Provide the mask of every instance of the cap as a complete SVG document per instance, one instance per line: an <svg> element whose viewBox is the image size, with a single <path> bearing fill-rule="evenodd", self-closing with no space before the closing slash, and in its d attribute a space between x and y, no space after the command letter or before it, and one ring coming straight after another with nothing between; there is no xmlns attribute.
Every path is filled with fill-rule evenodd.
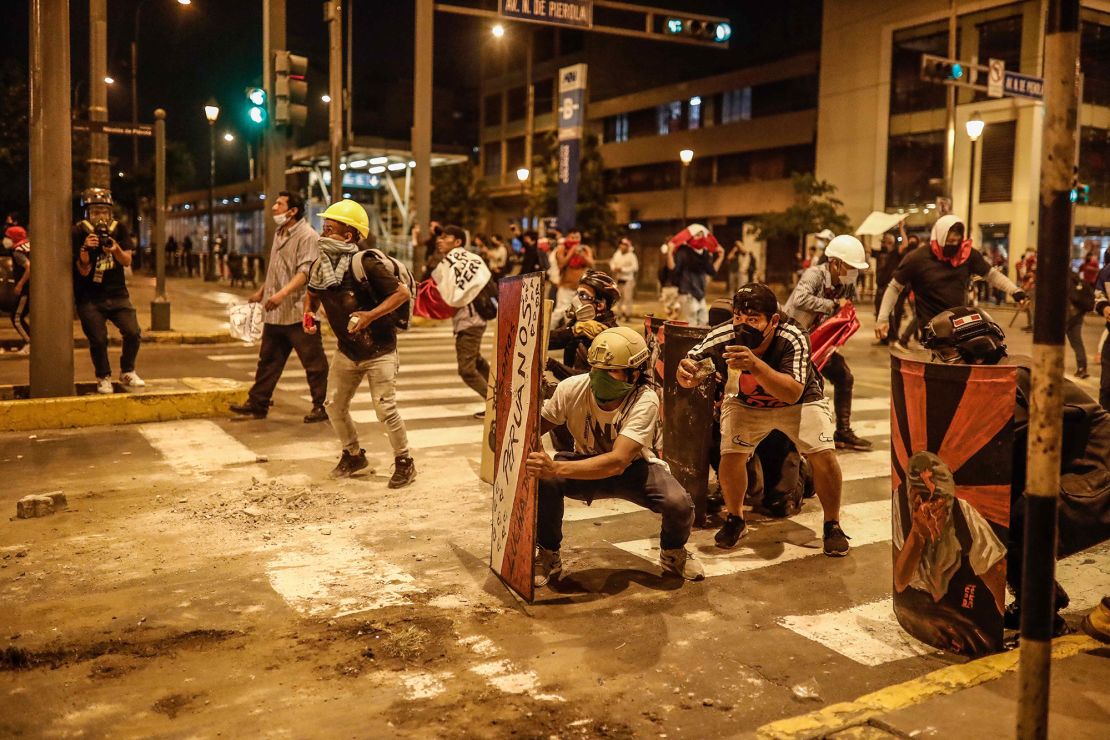
<svg viewBox="0 0 1110 740"><path fill-rule="evenodd" d="M758 313L769 318L778 312L779 306L777 298L772 290L766 284L755 282L743 286L737 290L732 299L732 308L734 312Z"/></svg>

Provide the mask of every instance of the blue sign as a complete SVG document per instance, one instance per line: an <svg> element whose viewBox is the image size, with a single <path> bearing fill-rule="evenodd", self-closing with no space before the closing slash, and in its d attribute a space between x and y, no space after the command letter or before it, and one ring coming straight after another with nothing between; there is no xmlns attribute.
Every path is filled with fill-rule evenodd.
<svg viewBox="0 0 1110 740"><path fill-rule="evenodd" d="M503 17L552 25L586 28L592 27L593 15L593 0L499 0L499 14Z"/></svg>
<svg viewBox="0 0 1110 740"><path fill-rule="evenodd" d="M1019 74L1006 70L1002 86L1006 95L1024 97L1039 100L1043 99L1043 78Z"/></svg>
<svg viewBox="0 0 1110 740"><path fill-rule="evenodd" d="M560 69L558 90L559 102L557 115L558 133L558 153L557 172L558 194L558 228L565 233L575 227L581 143L584 128L587 87L587 64L576 64Z"/></svg>

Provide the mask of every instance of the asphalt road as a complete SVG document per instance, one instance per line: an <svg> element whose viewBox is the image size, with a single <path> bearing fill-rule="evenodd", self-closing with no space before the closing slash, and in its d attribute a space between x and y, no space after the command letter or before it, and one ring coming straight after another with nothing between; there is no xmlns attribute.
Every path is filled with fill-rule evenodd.
<svg viewBox="0 0 1110 740"><path fill-rule="evenodd" d="M875 452L840 454L845 476L843 526L853 540L848 558L828 559L820 551L820 509L813 499L791 520L751 519L753 533L729 554L712 548L713 529L695 531L691 544L710 576L698 584L661 577L652 552L659 518L629 505L600 502L589 508L568 502L563 557L568 576L529 607L515 600L488 569L490 492L478 479L480 423L470 415L482 405L455 375L451 333L443 327L414 330L401 339L400 403L419 473L413 487L387 490L390 450L364 391L353 406L375 473L339 483L325 477L340 455L329 425L300 422L309 405L303 371L294 357L288 364L268 420L202 420L0 436L1 506L14 515L15 501L24 494L60 490L69 497L69 511L43 519L10 521L0 528L0 590L4 603L0 650L0 735L482 737L716 737L748 734L768 721L805 713L959 661L909 639L894 622L891 610L888 357L861 332L844 350L856 376L855 429L875 442ZM143 347L138 370L149 377L180 375L251 378L256 349L222 344L205 347ZM1104 547L1060 563L1060 578L1072 595L1072 621L1110 589L1110 550ZM0 361L0 383L22 380L26 360ZM1028 336L1014 332L1012 349L1027 352ZM87 355L77 352L77 365L87 375Z"/></svg>

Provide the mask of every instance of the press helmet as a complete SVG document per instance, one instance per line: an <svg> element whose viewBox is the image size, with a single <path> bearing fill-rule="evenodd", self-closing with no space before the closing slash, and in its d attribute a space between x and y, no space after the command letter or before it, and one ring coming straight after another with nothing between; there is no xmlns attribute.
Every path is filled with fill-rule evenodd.
<svg viewBox="0 0 1110 740"><path fill-rule="evenodd" d="M614 279L609 275L603 272L595 270L588 270L579 281L579 285L587 285L593 289L597 298L605 300L606 306L610 308L620 301L621 295L620 291Z"/></svg>
<svg viewBox="0 0 1110 740"><path fill-rule="evenodd" d="M627 327L617 327L604 330L595 337L588 351L587 358L589 365L593 368L609 370L632 369L640 368L648 360L649 352L645 340L641 334Z"/></svg>
<svg viewBox="0 0 1110 740"><path fill-rule="evenodd" d="M994 365L1006 356L1005 333L985 310L971 307L957 307L942 312L933 318L923 330L923 345L933 353L934 359L950 364Z"/></svg>
<svg viewBox="0 0 1110 740"><path fill-rule="evenodd" d="M849 234L843 234L833 238L828 243L824 252L827 259L837 258L852 268L859 270L867 270L869 266L864 248L859 239Z"/></svg>
<svg viewBox="0 0 1110 740"><path fill-rule="evenodd" d="M90 206L96 205L113 206L112 192L106 188L96 187L86 188L82 193L81 199L82 207L86 208Z"/></svg>

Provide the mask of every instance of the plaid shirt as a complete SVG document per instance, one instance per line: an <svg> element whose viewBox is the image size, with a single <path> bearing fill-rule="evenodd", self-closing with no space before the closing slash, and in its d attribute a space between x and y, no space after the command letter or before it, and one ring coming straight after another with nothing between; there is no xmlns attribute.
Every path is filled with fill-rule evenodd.
<svg viewBox="0 0 1110 740"><path fill-rule="evenodd" d="M276 232L271 252L263 292L263 302L279 291L298 273L304 273L307 277L312 264L318 258L317 234L302 217L289 228ZM263 317L266 324L285 325L301 323L306 286L302 286L288 297L273 311L264 311Z"/></svg>

